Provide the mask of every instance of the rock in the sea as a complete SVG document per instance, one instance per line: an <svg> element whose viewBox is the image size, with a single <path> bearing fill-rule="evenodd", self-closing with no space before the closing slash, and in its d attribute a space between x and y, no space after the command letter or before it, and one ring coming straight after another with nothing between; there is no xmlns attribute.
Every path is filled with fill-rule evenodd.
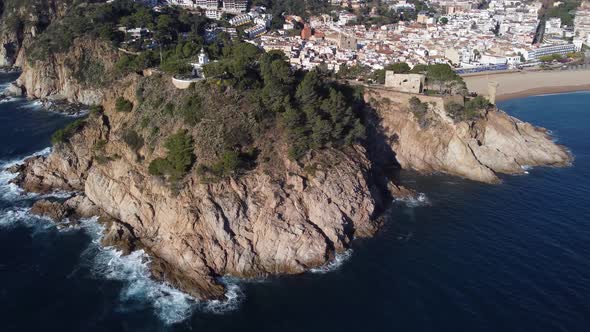
<svg viewBox="0 0 590 332"><path fill-rule="evenodd" d="M8 87L4 90L4 94L8 96L19 97L24 96L25 92L24 88L16 83L15 82L11 82Z"/></svg>
<svg viewBox="0 0 590 332"><path fill-rule="evenodd" d="M418 96L421 101L430 105L427 115L429 125L423 126L409 108L409 99L413 96L382 89L368 89L365 98L372 101L379 123L377 124L388 141L396 160L391 160L404 168L426 173L434 173L441 172L481 182L494 183L499 182L498 174L523 174L525 166L565 166L571 163L571 156L565 148L555 143L543 128L538 128L518 120L497 109L489 109L476 120L456 122L445 112L445 97Z"/></svg>
<svg viewBox="0 0 590 332"><path fill-rule="evenodd" d="M69 215L72 212L67 208L60 202L54 202L46 200L41 200L34 203L31 209L32 214L40 216L49 218L57 222L61 221Z"/></svg>
<svg viewBox="0 0 590 332"><path fill-rule="evenodd" d="M85 192L92 201L104 209L106 213L130 226L142 245L162 264L173 267L171 275L161 272L177 287L190 293L217 297L221 288L213 276L226 275L249 277L283 273L301 273L312 267L322 265L336 253L348 248L353 238L373 235L377 228L373 216L376 206L367 177L369 163L362 150L350 150L347 154L327 149L313 158L332 166L318 169L313 176L306 175L301 166L285 161L287 168L284 177L275 178L261 171L255 171L238 179L228 179L210 184L201 183L194 174L180 193L176 194L155 178L146 175L142 166L122 160L112 161L108 167L94 166L85 181ZM190 277L188 282L181 275Z"/></svg>
<svg viewBox="0 0 590 332"><path fill-rule="evenodd" d="M392 181L391 181L387 183L387 188L391 196L396 199L400 199L402 200L414 198L418 196L419 195L415 191L400 185L396 184Z"/></svg>
<svg viewBox="0 0 590 332"><path fill-rule="evenodd" d="M77 194L72 197L62 202L43 199L35 202L31 208L31 212L32 214L51 219L61 227L77 225L82 218L88 218L98 216L103 212L84 195Z"/></svg>
<svg viewBox="0 0 590 332"><path fill-rule="evenodd" d="M132 229L128 226L107 217L102 217L101 220L105 225L105 229L102 236L101 241L101 245L108 247L113 247L121 251L125 255L129 254L135 250L137 243L137 239L133 233Z"/></svg>
<svg viewBox="0 0 590 332"><path fill-rule="evenodd" d="M64 207L71 211L70 215L70 219L72 218L79 219L96 217L102 215L102 211L92 202L88 198L88 197L82 194L77 194L72 197L68 199L63 203Z"/></svg>

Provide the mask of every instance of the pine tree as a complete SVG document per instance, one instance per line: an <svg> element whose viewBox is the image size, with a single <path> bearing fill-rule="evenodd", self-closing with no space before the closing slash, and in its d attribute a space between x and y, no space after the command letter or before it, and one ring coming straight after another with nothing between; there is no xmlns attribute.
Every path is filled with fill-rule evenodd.
<svg viewBox="0 0 590 332"><path fill-rule="evenodd" d="M314 71L309 71L301 82L297 88L296 95L297 100L302 108L313 106L317 105L320 99L321 83L318 74Z"/></svg>

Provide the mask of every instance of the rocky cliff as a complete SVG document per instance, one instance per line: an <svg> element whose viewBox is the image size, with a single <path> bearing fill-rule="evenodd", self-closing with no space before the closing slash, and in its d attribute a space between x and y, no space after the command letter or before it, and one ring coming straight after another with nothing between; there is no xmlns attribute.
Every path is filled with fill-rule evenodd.
<svg viewBox="0 0 590 332"><path fill-rule="evenodd" d="M29 191L42 192L59 189L83 193L59 207L45 201L36 206L36 212L59 218L73 214L86 215L97 213L110 220L104 244L115 244L126 251L140 247L152 254L154 275L172 282L177 287L198 297L214 298L222 296L224 290L217 278L224 275L247 277L296 273L324 264L336 254L348 248L355 237L371 236L378 230L378 213L384 205L383 197L372 175L375 169L364 148L357 146L341 150L329 149L313 152L300 163L278 156L271 169L259 166L238 177L231 177L212 182L205 181L194 172L185 179L180 190L172 188L160 178L150 175L143 161L160 152L145 147L136 152L122 141L121 133L135 116L115 111L115 97L121 95L135 102L140 79L133 78L119 84L117 91L105 95L105 114L92 115L68 143L58 145L49 156L30 159L21 168L17 182ZM546 165L564 166L570 162L570 157L564 148L554 144L544 130L519 121L497 110L488 110L479 120L454 123L443 111L444 100L431 97L420 97L429 103L429 125L425 129L408 109L408 95L370 89L365 93L378 117L378 128L402 167L423 172L443 172L485 182L498 182L497 173L523 173L523 166ZM112 158L97 158L97 146Z"/></svg>
<svg viewBox="0 0 590 332"><path fill-rule="evenodd" d="M24 46L28 45L41 32L55 19L63 16L68 6L69 1L59 0L4 0L0 2L0 67L11 67L13 66L22 67L25 61Z"/></svg>
<svg viewBox="0 0 590 332"><path fill-rule="evenodd" d="M409 100L412 96L378 88L367 89L366 98L373 107L380 132L384 135L393 152L393 162L398 163L402 168L415 170L424 173L434 173L441 172L483 182L494 183L499 182L498 174L523 174L528 166L568 166L571 162L571 156L565 148L555 143L546 130L521 121L495 108L484 109L477 118L467 121L454 121L445 110L445 104L454 101L439 97L417 96L428 108L425 114L418 116L410 110Z"/></svg>
<svg viewBox="0 0 590 332"><path fill-rule="evenodd" d="M571 162L566 150L552 142L546 131L519 121L489 106L473 119L458 121L445 112L445 98L418 96L426 106L419 114L410 110L410 96L376 88L366 88L366 122L373 127L365 144L339 145L335 142L308 151L296 162L288 157L289 139L302 132L287 132L283 118L262 108L259 94L239 89L218 80L204 81L185 90L174 89L169 76L156 74L144 77L133 73L115 80L113 74L118 54L111 46L90 37L74 38L69 50L23 61L23 72L18 82L32 98L56 98L88 104L101 104L104 110L95 112L60 137L50 155L31 158L14 171L21 173L15 181L30 192L46 192L58 189L77 192L76 196L62 204L42 200L34 206L34 212L60 219L98 214L107 225L104 245L115 245L126 252L141 247L151 254L154 275L197 297L218 298L225 292L218 278L225 275L244 277L299 273L323 264L349 247L353 238L370 236L377 232L379 216L392 194L406 195L410 192L387 181L384 168L400 166L426 173L443 172L483 182L499 182L497 173L520 174L525 166L551 165L562 166ZM178 177L151 168L155 161L166 161L167 139L176 132L185 132L191 143L188 168ZM229 150L229 164L242 153L256 161L239 172L224 172L222 163ZM324 102L319 106L351 118L355 113L338 113L347 99L343 98L331 105ZM316 142L330 136L318 127ZM314 111L320 103L314 103L306 112ZM317 90L311 90L308 96L317 98ZM299 126L299 130L310 131L309 127Z"/></svg>
<svg viewBox="0 0 590 332"><path fill-rule="evenodd" d="M101 104L106 85L110 82L114 66L118 57L118 52L111 47L108 43L88 38L77 38L68 52L50 54L45 58L38 60L28 59L22 63L22 73L17 82L26 92L29 98L54 99L65 99L69 101L88 105Z"/></svg>
<svg viewBox="0 0 590 332"><path fill-rule="evenodd" d="M176 190L160 178L149 175L144 159L152 154L147 147L136 153L120 140L119 131L130 123L123 124L131 115L115 112L115 96L106 96L104 115L92 115L83 127L65 144L59 144L49 156L29 159L20 170L19 183L27 190L41 192L58 189L79 191L108 216L116 221L107 232L108 243L120 242L124 233L124 243L145 248L152 256L155 275L170 281L178 287L198 297L219 298L224 292L216 277L226 275L245 277L298 273L323 264L350 246L353 238L371 236L377 229L377 212L380 205L380 196L370 176L371 164L362 147L358 146L343 150L327 149L310 154L301 164L280 156L275 161L272 170L259 166L238 177L231 177L212 182L205 181L194 172L186 177L180 190ZM135 102L136 80L123 83L122 94ZM67 212L42 202L37 212L62 216ZM107 142L101 149L113 157L105 161L95 157L97 142Z"/></svg>

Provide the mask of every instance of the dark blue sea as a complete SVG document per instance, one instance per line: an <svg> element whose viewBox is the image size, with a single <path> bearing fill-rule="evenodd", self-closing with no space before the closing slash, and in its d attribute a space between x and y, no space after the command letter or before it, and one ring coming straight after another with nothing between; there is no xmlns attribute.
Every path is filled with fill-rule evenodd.
<svg viewBox="0 0 590 332"><path fill-rule="evenodd" d="M97 245L101 228L93 219L85 220L78 229L58 230L50 221L32 217L27 210L38 196L23 193L8 183L12 175L0 172L0 331L85 331L417 331L524 331L590 331L590 92L532 97L504 102L500 107L519 118L550 129L559 141L571 149L576 159L573 167L564 169L538 168L523 176L504 176L502 185L484 185L445 176L418 177L406 175L406 183L426 195L422 201L395 203L382 231L374 238L357 242L352 250L330 266L303 275L246 282L228 279L228 299L220 302L196 302L164 284L152 281L147 274L145 256L141 252L125 257ZM21 99L0 103L0 166L8 166L34 153L48 153L51 132L73 119L43 111L40 106ZM0 74L0 87L15 76ZM45 195L58 199L67 193Z"/></svg>

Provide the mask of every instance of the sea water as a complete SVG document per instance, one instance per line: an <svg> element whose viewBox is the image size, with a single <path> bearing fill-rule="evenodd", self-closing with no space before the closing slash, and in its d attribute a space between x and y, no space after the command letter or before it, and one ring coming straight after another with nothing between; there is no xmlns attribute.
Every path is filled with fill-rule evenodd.
<svg viewBox="0 0 590 332"><path fill-rule="evenodd" d="M0 172L0 331L398 331L587 331L590 324L590 119L590 92L525 98L504 102L499 106L519 118L550 129L560 143L570 148L576 159L572 168L533 168L525 176L504 176L502 185L485 185L446 176L420 177L405 173L406 185L424 193L419 200L395 203L388 213L383 230L374 238L356 242L354 247L326 266L301 275L246 282L224 277L229 290L224 301L199 302L163 283L150 279L147 266L149 259L142 251L126 256L98 245L101 227L94 219L84 220L79 228L59 231L50 221L30 216L29 207L39 197L24 193L9 183L12 175ZM47 154L51 132L73 119L43 111L37 104L18 99L0 104L0 166L10 165L33 153ZM0 84L5 84L15 77L2 74Z"/></svg>

